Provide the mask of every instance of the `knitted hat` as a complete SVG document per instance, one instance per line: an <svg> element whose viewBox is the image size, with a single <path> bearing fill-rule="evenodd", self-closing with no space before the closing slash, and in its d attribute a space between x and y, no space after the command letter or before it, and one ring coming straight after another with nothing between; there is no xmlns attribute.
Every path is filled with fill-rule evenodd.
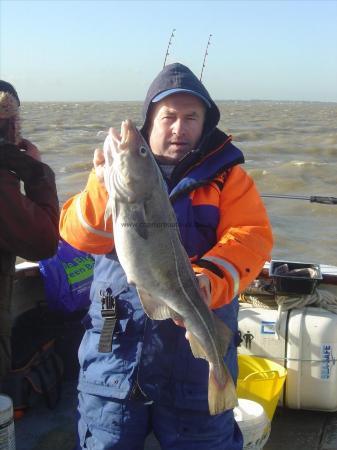
<svg viewBox="0 0 337 450"><path fill-rule="evenodd" d="M7 92L17 99L17 101L19 106L20 106L20 101L17 93L14 87L9 83L3 80L0 80L0 91L3 92Z"/></svg>
<svg viewBox="0 0 337 450"><path fill-rule="evenodd" d="M20 101L17 93L14 87L9 83L3 80L0 80L0 118L9 118L15 116L17 113L20 105Z"/></svg>
<svg viewBox="0 0 337 450"><path fill-rule="evenodd" d="M17 93L14 87L9 83L3 80L0 80L0 119L6 119L8 122L6 127L5 138L11 142L17 144L20 140L20 124L19 113L20 101Z"/></svg>

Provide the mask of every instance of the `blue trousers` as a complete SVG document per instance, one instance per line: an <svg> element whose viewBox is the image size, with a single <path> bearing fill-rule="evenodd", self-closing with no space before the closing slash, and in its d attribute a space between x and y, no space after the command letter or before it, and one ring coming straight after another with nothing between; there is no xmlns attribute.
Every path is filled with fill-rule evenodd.
<svg viewBox="0 0 337 450"><path fill-rule="evenodd" d="M234 419L232 410L215 416L211 416L204 412L185 410L154 404L147 404L140 400L130 400L120 401L79 392L79 411L78 436L79 442L78 449L103 450L144 450L144 443L148 433L153 432L160 444L162 450L243 450L243 440L242 435Z"/></svg>

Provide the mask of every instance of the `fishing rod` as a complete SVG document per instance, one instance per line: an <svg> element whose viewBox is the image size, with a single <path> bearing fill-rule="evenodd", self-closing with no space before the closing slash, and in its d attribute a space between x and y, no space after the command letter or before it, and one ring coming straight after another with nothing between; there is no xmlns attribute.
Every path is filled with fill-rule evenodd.
<svg viewBox="0 0 337 450"><path fill-rule="evenodd" d="M166 64L167 58L169 54L169 49L171 45L172 40L174 36L174 31L175 33L176 29L173 29L170 37L166 53L164 62L163 67L164 68Z"/></svg>
<svg viewBox="0 0 337 450"><path fill-rule="evenodd" d="M327 196L316 196L318 195L313 196L293 195L287 194L281 195L283 194L261 194L261 197L268 198L292 199L297 200L303 200L308 201L312 203L316 203L333 205L337 204L337 197Z"/></svg>
<svg viewBox="0 0 337 450"><path fill-rule="evenodd" d="M208 40L204 56L202 68L200 77L199 81L200 80L201 82L202 78L205 65L206 58L208 54L208 48L210 44L210 39L211 41L212 34L210 34Z"/></svg>

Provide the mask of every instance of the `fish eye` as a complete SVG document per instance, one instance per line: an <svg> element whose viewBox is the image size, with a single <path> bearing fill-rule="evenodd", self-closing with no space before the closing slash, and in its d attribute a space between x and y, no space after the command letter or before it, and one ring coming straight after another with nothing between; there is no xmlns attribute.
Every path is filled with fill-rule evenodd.
<svg viewBox="0 0 337 450"><path fill-rule="evenodd" d="M139 154L142 156L146 156L147 154L147 150L145 146L141 146L139 149Z"/></svg>

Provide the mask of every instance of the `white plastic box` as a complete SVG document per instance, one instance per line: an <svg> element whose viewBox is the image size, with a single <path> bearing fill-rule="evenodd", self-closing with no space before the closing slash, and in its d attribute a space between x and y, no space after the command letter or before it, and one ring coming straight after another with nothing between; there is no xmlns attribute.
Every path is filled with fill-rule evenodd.
<svg viewBox="0 0 337 450"><path fill-rule="evenodd" d="M249 305L241 304L239 314L239 329L241 333L242 342L239 348L239 353L270 358L287 368L287 376L280 400L281 405L295 409L304 409L326 411L337 411L337 405L337 315L321 308L309 307L282 312L279 322L279 334L275 333L278 314L277 310L257 308L253 308Z"/></svg>

